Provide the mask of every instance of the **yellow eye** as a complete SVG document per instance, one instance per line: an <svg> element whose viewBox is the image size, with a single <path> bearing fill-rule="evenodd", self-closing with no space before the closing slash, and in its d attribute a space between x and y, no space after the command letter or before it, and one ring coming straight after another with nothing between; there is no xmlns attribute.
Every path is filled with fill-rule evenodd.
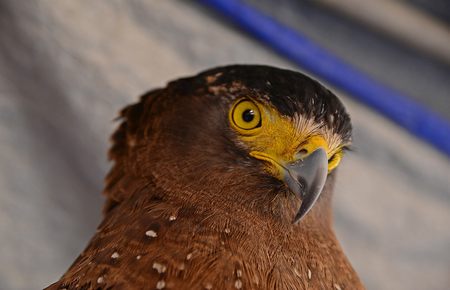
<svg viewBox="0 0 450 290"><path fill-rule="evenodd" d="M247 100L241 100L235 104L231 112L230 116L232 124L239 129L244 130L251 130L257 128L261 126L261 114L258 107L254 102Z"/></svg>

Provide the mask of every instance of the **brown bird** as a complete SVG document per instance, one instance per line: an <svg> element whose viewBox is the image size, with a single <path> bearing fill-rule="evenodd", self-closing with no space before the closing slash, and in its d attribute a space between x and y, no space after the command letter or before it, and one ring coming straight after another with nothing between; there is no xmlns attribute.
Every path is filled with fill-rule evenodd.
<svg viewBox="0 0 450 290"><path fill-rule="evenodd" d="M351 140L351 123L344 107L336 96L316 81L300 73L266 66L235 65L211 69L196 76L171 82L165 88L152 91L144 95L139 102L121 110L122 123L112 137L113 145L109 153L114 165L106 180L104 218L88 245L61 279L46 289L354 289L364 288L337 241L332 226L331 200L336 169Z"/></svg>

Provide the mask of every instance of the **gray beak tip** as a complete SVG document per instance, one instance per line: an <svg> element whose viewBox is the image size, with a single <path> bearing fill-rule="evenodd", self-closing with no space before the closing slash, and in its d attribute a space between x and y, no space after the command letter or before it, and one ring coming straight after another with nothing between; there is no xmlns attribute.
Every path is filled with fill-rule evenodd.
<svg viewBox="0 0 450 290"><path fill-rule="evenodd" d="M286 183L293 192L302 198L302 204L293 221L294 224L298 223L309 211L314 205L321 193L325 184L328 173L328 160L326 152L323 148L319 148L299 162L294 162L286 166L287 172L285 179Z"/></svg>

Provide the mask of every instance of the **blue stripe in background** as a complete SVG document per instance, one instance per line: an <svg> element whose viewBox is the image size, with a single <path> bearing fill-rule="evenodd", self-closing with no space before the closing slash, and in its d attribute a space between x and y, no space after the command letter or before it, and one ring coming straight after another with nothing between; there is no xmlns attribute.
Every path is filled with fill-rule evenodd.
<svg viewBox="0 0 450 290"><path fill-rule="evenodd" d="M406 129L413 134L429 143L450 157L450 123L427 108L420 105L401 93L382 85L325 50L295 30L285 26L274 19L262 13L239 0L200 0L200 2L212 8L234 22L255 37L298 65L346 92L359 101L376 110Z"/></svg>

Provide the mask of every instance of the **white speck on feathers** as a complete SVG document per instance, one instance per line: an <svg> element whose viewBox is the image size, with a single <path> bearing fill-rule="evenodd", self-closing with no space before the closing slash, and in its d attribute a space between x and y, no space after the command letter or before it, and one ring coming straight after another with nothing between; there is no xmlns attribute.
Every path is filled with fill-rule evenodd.
<svg viewBox="0 0 450 290"><path fill-rule="evenodd" d="M171 215L169 218L169 221L174 221L178 218L174 215Z"/></svg>
<svg viewBox="0 0 450 290"><path fill-rule="evenodd" d="M146 236L153 238L157 237L157 233L156 232L152 230L149 230L145 232Z"/></svg>
<svg viewBox="0 0 450 290"><path fill-rule="evenodd" d="M165 265L155 262L154 262L152 267L160 274L165 272L167 268Z"/></svg>
<svg viewBox="0 0 450 290"><path fill-rule="evenodd" d="M236 272L236 276L239 278L242 277L242 271L241 270L237 270Z"/></svg>
<svg viewBox="0 0 450 290"><path fill-rule="evenodd" d="M166 285L165 281L163 280L159 280L161 281L158 281L156 285L156 289L164 289Z"/></svg>
<svg viewBox="0 0 450 290"><path fill-rule="evenodd" d="M236 289L241 289L242 287L242 282L239 278L238 280L236 280L234 285Z"/></svg>
<svg viewBox="0 0 450 290"><path fill-rule="evenodd" d="M104 282L104 278L105 277L101 276L97 279L97 283L100 284Z"/></svg>
<svg viewBox="0 0 450 290"><path fill-rule="evenodd" d="M120 257L118 256L120 256L118 252L114 252L111 256L112 259L116 259Z"/></svg>
<svg viewBox="0 0 450 290"><path fill-rule="evenodd" d="M308 271L307 275L309 280L311 280L312 274L311 270L309 268Z"/></svg>
<svg viewBox="0 0 450 290"><path fill-rule="evenodd" d="M334 285L333 285L336 290L342 290L342 289L339 285L335 283Z"/></svg>
<svg viewBox="0 0 450 290"><path fill-rule="evenodd" d="M191 253L189 253L188 255L187 253L186 260L190 260L191 259L193 254Z"/></svg>
<svg viewBox="0 0 450 290"><path fill-rule="evenodd" d="M229 234L231 232L229 228L225 228L224 232L227 234Z"/></svg>
<svg viewBox="0 0 450 290"><path fill-rule="evenodd" d="M142 256L140 255L139 255L135 257L137 258L135 259L140 260Z"/></svg>
<svg viewBox="0 0 450 290"><path fill-rule="evenodd" d="M213 288L213 285L210 283L205 283L204 286L205 289L209 290Z"/></svg>
<svg viewBox="0 0 450 290"><path fill-rule="evenodd" d="M294 267L294 272L296 276L300 278L301 276L297 269L295 268Z"/></svg>

